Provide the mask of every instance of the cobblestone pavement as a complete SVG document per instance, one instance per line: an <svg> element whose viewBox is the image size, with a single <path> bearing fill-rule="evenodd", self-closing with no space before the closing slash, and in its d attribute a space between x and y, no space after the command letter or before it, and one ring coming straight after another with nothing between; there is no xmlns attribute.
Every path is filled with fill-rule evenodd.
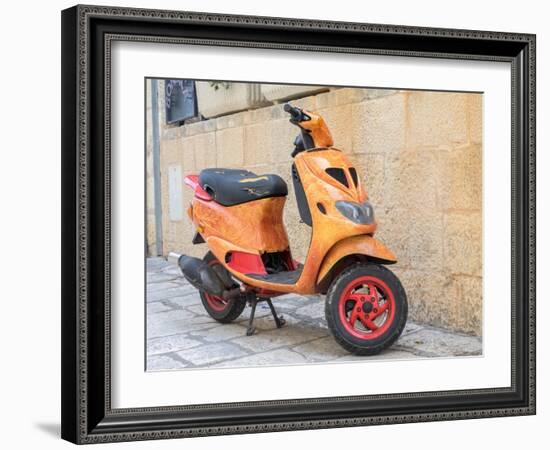
<svg viewBox="0 0 550 450"><path fill-rule="evenodd" d="M258 331L253 337L245 334L250 308L246 307L242 315L232 324L219 324L206 313L196 289L188 284L177 267L160 258L148 258L147 266L147 370L153 371L188 368L302 364L316 362L363 361L368 357L357 357L343 350L333 339L326 325L324 314L324 301L318 296L285 295L274 299L275 309L286 318L286 326L277 330L268 306L263 302L258 304L254 323ZM450 332L446 330L417 324L409 321L400 339L390 348L378 355L367 359L400 359L481 355L482 346L480 338Z"/></svg>

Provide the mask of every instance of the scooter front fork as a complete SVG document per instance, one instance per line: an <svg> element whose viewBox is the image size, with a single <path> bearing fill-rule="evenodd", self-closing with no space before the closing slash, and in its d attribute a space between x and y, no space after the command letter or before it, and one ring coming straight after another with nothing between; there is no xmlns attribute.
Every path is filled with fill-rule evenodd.
<svg viewBox="0 0 550 450"><path fill-rule="evenodd" d="M253 326L253 322L255 314L257 303L262 301L266 301L274 318L277 328L281 328L286 322L282 315L278 316L270 298L262 299L255 296L249 299L249 304L251 307L251 311L248 325L246 333L247 336L251 336L256 332L256 328Z"/></svg>

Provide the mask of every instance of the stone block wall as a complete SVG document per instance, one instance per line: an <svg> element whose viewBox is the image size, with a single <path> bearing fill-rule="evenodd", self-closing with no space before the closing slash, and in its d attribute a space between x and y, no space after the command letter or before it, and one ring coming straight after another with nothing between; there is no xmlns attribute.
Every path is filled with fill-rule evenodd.
<svg viewBox="0 0 550 450"><path fill-rule="evenodd" d="M324 117L332 132L336 146L346 152L355 164L375 209L378 225L377 237L396 253L399 261L391 269L400 277L408 295L411 318L416 321L481 336L482 309L482 94L340 88L294 101L293 104L318 112ZM290 176L292 144L297 132L279 104L177 127L161 126L161 172L164 254L174 251L200 257L206 252L204 245L192 245L193 228L185 213L182 221L170 221L168 214L168 166L179 165L184 175L209 167L245 168L257 173L278 173L290 185L284 217L295 258L302 261L307 253L311 229L300 222ZM186 185L183 189L184 211L191 199L192 192Z"/></svg>

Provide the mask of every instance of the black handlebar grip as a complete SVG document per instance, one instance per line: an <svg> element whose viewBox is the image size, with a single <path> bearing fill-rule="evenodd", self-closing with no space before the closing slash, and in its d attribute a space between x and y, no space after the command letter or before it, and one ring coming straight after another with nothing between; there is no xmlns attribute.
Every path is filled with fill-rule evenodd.
<svg viewBox="0 0 550 450"><path fill-rule="evenodd" d="M301 111L299 108L295 107L294 107L288 103L286 103L283 108L285 112L289 113L294 119L296 119L300 117L302 112Z"/></svg>

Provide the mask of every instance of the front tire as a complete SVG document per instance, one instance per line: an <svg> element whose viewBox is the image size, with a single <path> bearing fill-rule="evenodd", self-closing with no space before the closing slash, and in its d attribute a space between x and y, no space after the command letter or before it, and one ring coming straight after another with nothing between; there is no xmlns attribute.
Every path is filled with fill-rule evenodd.
<svg viewBox="0 0 550 450"><path fill-rule="evenodd" d="M357 355L376 355L393 344L401 334L405 326L408 313L408 305L405 291L399 279L389 270L383 266L371 263L367 264L362 263L353 265L339 274L332 283L326 295L325 312L328 326L336 341L346 350Z"/></svg>
<svg viewBox="0 0 550 450"><path fill-rule="evenodd" d="M240 295L227 300L222 297L220 297L207 293L203 290L199 290L202 303L205 309L210 316L217 321L223 323L230 323L239 317L242 313L246 305L246 298L244 295ZM211 252L208 252L203 259L209 266L222 265Z"/></svg>

